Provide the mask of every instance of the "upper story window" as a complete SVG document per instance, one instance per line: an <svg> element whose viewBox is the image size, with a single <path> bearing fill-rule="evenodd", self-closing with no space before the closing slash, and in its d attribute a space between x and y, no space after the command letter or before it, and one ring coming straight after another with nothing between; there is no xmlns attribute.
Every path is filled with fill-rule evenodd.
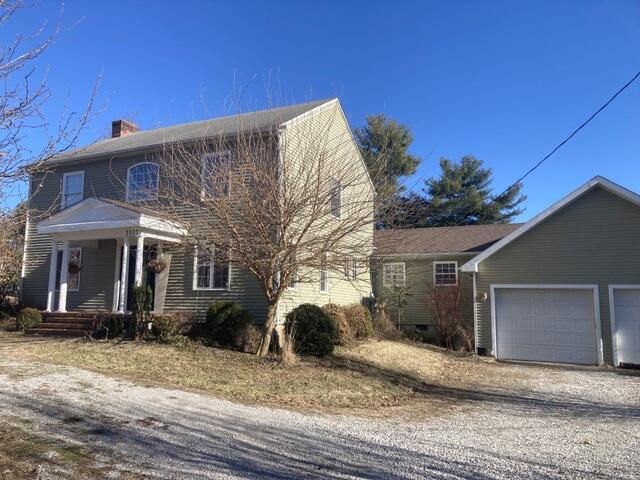
<svg viewBox="0 0 640 480"><path fill-rule="evenodd" d="M81 201L83 198L84 176L84 171L79 171L77 172L65 173L63 177L62 199L61 206L63 209Z"/></svg>
<svg viewBox="0 0 640 480"><path fill-rule="evenodd" d="M206 153L202 155L202 187L201 196L204 198L214 198L229 195L230 185L230 166L231 154L228 150L223 152L216 152Z"/></svg>
<svg viewBox="0 0 640 480"><path fill-rule="evenodd" d="M155 200L158 194L159 165L155 163L146 162L134 165L128 169L126 200L132 202Z"/></svg>
<svg viewBox="0 0 640 480"><path fill-rule="evenodd" d="M393 263L385 263L383 266L383 287L390 287L404 285L406 280L405 267L405 263L401 262L397 262Z"/></svg>
<svg viewBox="0 0 640 480"><path fill-rule="evenodd" d="M434 284L437 286L453 286L457 285L458 281L458 274L457 261L451 262L434 262L433 266L434 274Z"/></svg>
<svg viewBox="0 0 640 480"><path fill-rule="evenodd" d="M339 219L341 215L342 201L341 203L342 188L340 180L333 178L331 180L330 203L330 211L333 216Z"/></svg>
<svg viewBox="0 0 640 480"><path fill-rule="evenodd" d="M196 252L195 258L194 279L194 290L213 290L228 289L230 285L230 273L228 255L226 250L219 248L211 249L202 249Z"/></svg>

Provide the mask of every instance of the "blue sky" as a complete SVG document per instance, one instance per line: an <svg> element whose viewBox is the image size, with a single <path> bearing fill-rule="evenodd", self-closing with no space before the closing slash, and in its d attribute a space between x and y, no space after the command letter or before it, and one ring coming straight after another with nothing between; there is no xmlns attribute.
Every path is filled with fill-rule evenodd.
<svg viewBox="0 0 640 480"><path fill-rule="evenodd" d="M75 109L82 109L97 75L103 73L99 101L106 109L83 133L84 144L106 133L112 119L131 115L143 129L221 115L234 89L244 88L246 104L262 106L267 78L291 102L339 95L352 126L362 125L367 114L383 113L411 127L415 138L411 151L423 159L418 174L407 184L420 187L422 179L438 173L438 159L474 154L494 169L496 190L501 190L533 165L640 69L640 1L410 1L129 1L66 0L63 24L81 23L62 34L39 63L39 71L49 68L49 82L55 96L46 110L54 120L68 91ZM526 211L520 219L528 218L598 173L639 192L640 188L640 81L636 82L578 136L525 181ZM20 14L0 36L4 43L12 31L32 30L41 19L55 19L62 3L47 1Z"/></svg>

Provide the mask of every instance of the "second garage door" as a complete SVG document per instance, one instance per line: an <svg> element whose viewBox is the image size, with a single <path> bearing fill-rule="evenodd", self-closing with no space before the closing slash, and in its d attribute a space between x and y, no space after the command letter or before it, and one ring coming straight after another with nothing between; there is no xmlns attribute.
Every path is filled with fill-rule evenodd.
<svg viewBox="0 0 640 480"><path fill-rule="evenodd" d="M592 289L495 288L495 318L497 358L531 361L584 364L598 364L594 302Z"/></svg>

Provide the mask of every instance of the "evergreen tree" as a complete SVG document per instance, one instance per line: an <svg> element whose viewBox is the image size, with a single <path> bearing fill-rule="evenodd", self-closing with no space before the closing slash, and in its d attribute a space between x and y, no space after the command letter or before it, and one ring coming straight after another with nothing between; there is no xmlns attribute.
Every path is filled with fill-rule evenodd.
<svg viewBox="0 0 640 480"><path fill-rule="evenodd" d="M415 172L420 162L419 158L408 153L408 149L413 140L413 135L408 127L379 114L366 117L367 126L355 128L354 134L374 184L378 198L389 199L397 193L401 192L403 188L399 183L399 178L411 175Z"/></svg>
<svg viewBox="0 0 640 480"><path fill-rule="evenodd" d="M524 211L518 206L527 198L521 192L522 185L518 183L500 195L493 196L491 192L491 184L493 180L492 169L483 167L483 161L472 156L468 155L461 158L460 164L444 158L440 160L441 174L439 178L432 178L426 181L424 192L430 205L430 214L414 226L441 226L506 223Z"/></svg>

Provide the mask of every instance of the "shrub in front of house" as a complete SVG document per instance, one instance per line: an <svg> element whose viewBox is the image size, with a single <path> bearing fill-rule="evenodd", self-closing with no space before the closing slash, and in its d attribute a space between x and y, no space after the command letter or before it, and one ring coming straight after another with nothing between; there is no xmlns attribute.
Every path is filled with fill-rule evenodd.
<svg viewBox="0 0 640 480"><path fill-rule="evenodd" d="M305 355L324 356L333 352L334 347L338 334L336 326L330 316L321 308L316 305L310 304L303 304L290 311L286 318L286 332L293 340L294 349L295 353Z"/></svg>
<svg viewBox="0 0 640 480"><path fill-rule="evenodd" d="M151 319L151 334L153 338L159 340L160 342L167 343L171 341L178 333L179 329L179 325L173 317L169 315L154 315Z"/></svg>
<svg viewBox="0 0 640 480"><path fill-rule="evenodd" d="M254 320L250 312L235 302L229 301L211 303L207 311L207 317L205 329L205 334L206 340L210 343L243 351L250 351L253 347L257 334Z"/></svg>
<svg viewBox="0 0 640 480"><path fill-rule="evenodd" d="M365 339L371 337L373 333L373 325L370 312L362 305L358 304L353 304L343 307L343 311L354 337L357 339Z"/></svg>
<svg viewBox="0 0 640 480"><path fill-rule="evenodd" d="M330 303L323 306L322 308L329 316L333 322L337 332L335 344L339 345L345 345L354 339L354 336L342 306Z"/></svg>
<svg viewBox="0 0 640 480"><path fill-rule="evenodd" d="M126 328L124 316L120 315L105 314L98 317L91 335L94 338L101 338L108 339L121 337Z"/></svg>
<svg viewBox="0 0 640 480"><path fill-rule="evenodd" d="M19 313L17 317L17 325L18 329L24 332L31 328L35 327L42 322L42 315L40 311L36 309L27 307L22 309Z"/></svg>

